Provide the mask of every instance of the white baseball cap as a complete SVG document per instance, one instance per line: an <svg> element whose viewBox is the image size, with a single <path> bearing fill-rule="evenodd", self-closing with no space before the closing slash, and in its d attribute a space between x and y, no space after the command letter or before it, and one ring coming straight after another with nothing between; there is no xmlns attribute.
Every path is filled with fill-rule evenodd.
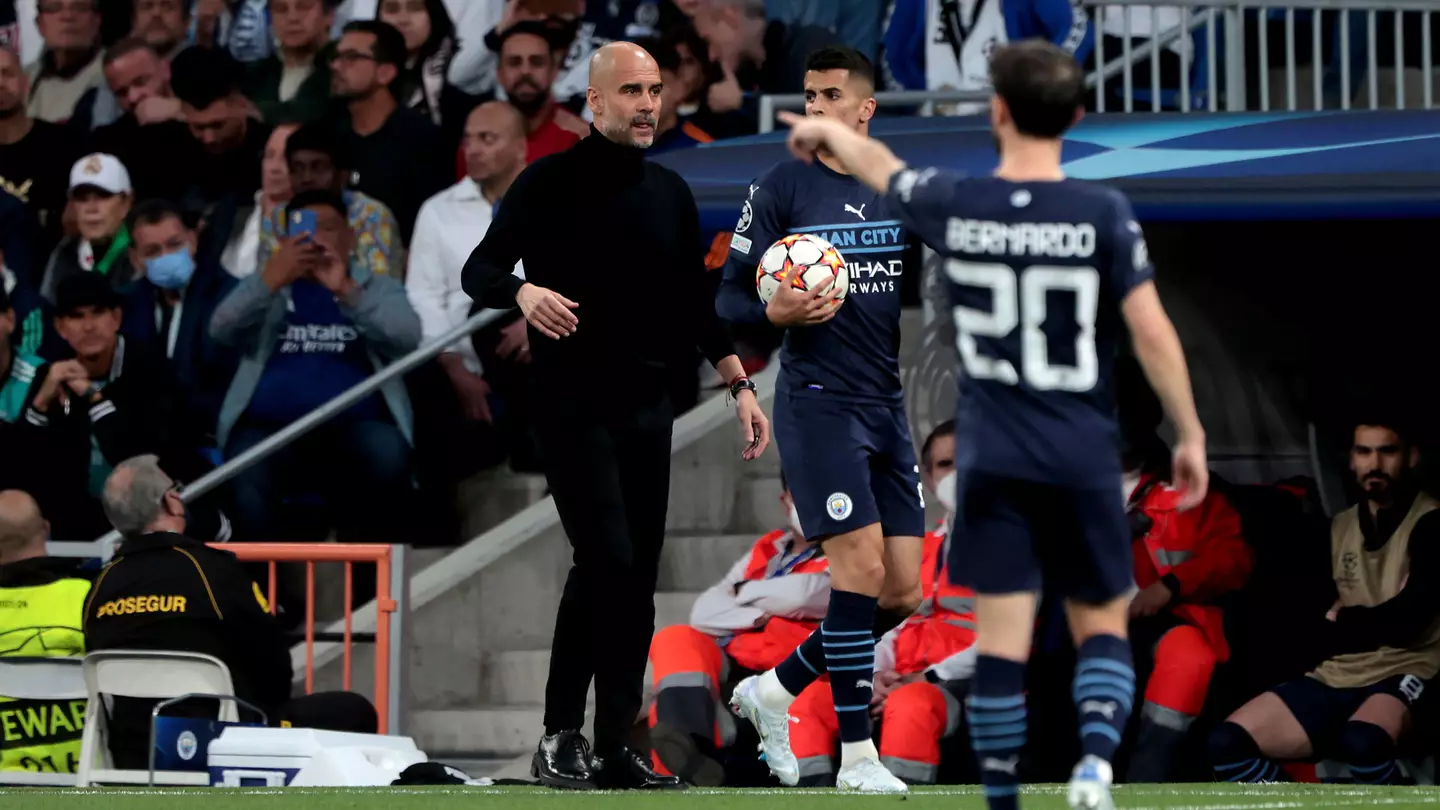
<svg viewBox="0 0 1440 810"><path fill-rule="evenodd" d="M128 171L121 161L113 155L102 153L93 153L78 160L73 166L70 175L69 190L72 195L78 187L92 186L112 194L132 194L131 180Z"/></svg>

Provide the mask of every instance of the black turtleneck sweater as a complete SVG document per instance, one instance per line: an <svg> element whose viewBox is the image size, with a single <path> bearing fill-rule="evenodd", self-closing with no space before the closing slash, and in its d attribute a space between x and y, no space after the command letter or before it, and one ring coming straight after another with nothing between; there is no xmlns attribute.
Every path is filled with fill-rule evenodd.
<svg viewBox="0 0 1440 810"><path fill-rule="evenodd" d="M484 238L465 264L462 281L465 292L486 307L511 308L523 281L512 274L517 261L523 261L526 281L553 290L578 304L575 334L554 341L531 328L530 345L537 376L590 382L607 379L652 392L665 385L667 364L689 360L696 345L713 364L735 352L726 328L716 315L712 293L707 284L697 207L687 184L674 171L645 159L644 150L611 142L592 127L591 134L571 149L541 159L525 169L507 193Z"/></svg>

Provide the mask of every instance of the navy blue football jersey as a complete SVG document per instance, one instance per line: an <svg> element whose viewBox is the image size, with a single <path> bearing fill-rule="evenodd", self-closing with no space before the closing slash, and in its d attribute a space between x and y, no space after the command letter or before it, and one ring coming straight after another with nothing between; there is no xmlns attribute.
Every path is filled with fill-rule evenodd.
<svg viewBox="0 0 1440 810"><path fill-rule="evenodd" d="M767 321L756 287L756 270L762 254L778 239L797 232L816 235L836 246L845 261L850 279L847 297L835 316L823 324L788 329L781 352L780 390L847 401L897 403L903 399L898 360L901 280L906 231L883 194L878 194L850 176L838 173L821 164L795 160L778 164L752 183L736 226L717 299L717 309L721 317L733 323L761 323Z"/></svg>
<svg viewBox="0 0 1440 810"><path fill-rule="evenodd" d="M1110 382L1117 345L1124 333L1120 304L1133 289L1154 277L1141 229L1126 198L1111 188L1075 180L1017 183L994 177L965 178L935 169L906 169L892 178L888 198L909 227L944 258L962 367L957 423L957 465L1007 477L1072 486L1109 486L1107 476L1119 474L1115 404Z"/></svg>

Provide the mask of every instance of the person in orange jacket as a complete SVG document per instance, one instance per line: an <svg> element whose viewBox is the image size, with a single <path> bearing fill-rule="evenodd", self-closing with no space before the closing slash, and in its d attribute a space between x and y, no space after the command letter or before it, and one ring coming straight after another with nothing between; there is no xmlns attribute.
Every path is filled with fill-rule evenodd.
<svg viewBox="0 0 1440 810"><path fill-rule="evenodd" d="M960 729L963 696L975 663L973 591L951 584L946 569L949 528L953 515L955 428L953 421L938 426L927 438L921 453L922 479L948 510L945 519L925 537L921 580L924 602L903 624L886 634L876 646L873 685L872 717L880 721L879 751L885 768L908 784L935 784L940 764L940 741ZM828 681L818 681L805 689L792 705L791 746L800 766L800 786L833 786L838 725Z"/></svg>
<svg viewBox="0 0 1440 810"><path fill-rule="evenodd" d="M829 564L819 545L808 541L801 532L800 521L782 474L782 503L789 511L789 528L764 534L722 579L700 596L691 611L690 624L665 627L653 636L649 656L656 695L649 713L654 766L659 770L700 786L719 786L725 782L725 768L716 755L735 740L736 727L728 711L717 711L722 689L748 674L766 671L781 662L812 633L827 611L830 588Z"/></svg>
<svg viewBox="0 0 1440 810"><path fill-rule="evenodd" d="M1120 421L1124 492L1131 521L1137 592L1130 606L1131 632L1139 670L1147 657L1152 664L1138 721L1137 735L1126 778L1128 782L1153 783L1170 781L1178 749L1205 704L1212 674L1230 656L1219 598L1244 586L1254 565L1254 553L1242 536L1240 516L1221 493L1213 487L1198 507L1184 512L1178 511L1179 493L1168 486L1170 450L1156 433L1163 416L1160 404L1134 360L1117 362L1116 387Z"/></svg>

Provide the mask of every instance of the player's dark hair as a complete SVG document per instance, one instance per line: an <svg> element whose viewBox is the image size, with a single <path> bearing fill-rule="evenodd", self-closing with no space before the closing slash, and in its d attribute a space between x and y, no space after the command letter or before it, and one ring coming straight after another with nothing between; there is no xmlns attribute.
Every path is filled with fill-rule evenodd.
<svg viewBox="0 0 1440 810"><path fill-rule="evenodd" d="M188 229L192 227L184 211L176 204L167 199L157 198L151 198L140 203L133 208L127 219L128 231L133 234L137 227L155 225L173 217Z"/></svg>
<svg viewBox="0 0 1440 810"><path fill-rule="evenodd" d="M921 455L921 461L923 468L928 470L931 465L934 442L942 438L955 435L956 429L955 420L951 419L936 426L926 438L922 446Z"/></svg>
<svg viewBox="0 0 1440 810"><path fill-rule="evenodd" d="M327 189L314 189L297 194L289 202L286 207L286 217L289 218L293 213L314 207L329 207L335 211L344 219L348 220L348 209L341 194Z"/></svg>
<svg viewBox="0 0 1440 810"><path fill-rule="evenodd" d="M285 153L287 164L300 152L305 151L319 152L330 157L336 169L349 168L344 150L333 128L322 122L311 122L302 125L289 136L286 141Z"/></svg>
<svg viewBox="0 0 1440 810"><path fill-rule="evenodd" d="M814 71L847 70L851 77L863 77L873 90L875 86L875 72L873 64L865 55L854 49L844 46L828 46L809 53L805 61L805 72Z"/></svg>
<svg viewBox="0 0 1440 810"><path fill-rule="evenodd" d="M398 70L403 70L408 54L403 35L393 26L388 23L375 19L369 20L357 20L347 23L342 30L342 35L346 33L357 33L368 34L374 37L375 41L372 48L372 55L377 65L392 65Z"/></svg>
<svg viewBox="0 0 1440 810"><path fill-rule="evenodd" d="M1414 446L1418 443L1415 429L1412 420L1402 413L1400 408L1393 406L1371 405L1357 408L1351 417L1352 431L1362 426L1385 428L1394 432L1404 447L1409 448Z"/></svg>
<svg viewBox="0 0 1440 810"><path fill-rule="evenodd" d="M1077 112L1084 104L1085 90L1083 69L1068 52L1047 41L1032 39L998 47L990 60L990 78L996 95L1004 101L1019 133L1036 138L1059 138L1075 121Z"/></svg>
<svg viewBox="0 0 1440 810"><path fill-rule="evenodd" d="M106 49L102 63L103 67L108 67L120 59L133 53L145 51L158 58L162 58L155 48L143 39L136 37L126 37L116 42Z"/></svg>
<svg viewBox="0 0 1440 810"><path fill-rule="evenodd" d="M173 58L171 66L172 78L171 83L174 94L181 102L197 110L203 110L228 97L241 94L244 68L224 49L214 49L192 46L182 51Z"/></svg>

